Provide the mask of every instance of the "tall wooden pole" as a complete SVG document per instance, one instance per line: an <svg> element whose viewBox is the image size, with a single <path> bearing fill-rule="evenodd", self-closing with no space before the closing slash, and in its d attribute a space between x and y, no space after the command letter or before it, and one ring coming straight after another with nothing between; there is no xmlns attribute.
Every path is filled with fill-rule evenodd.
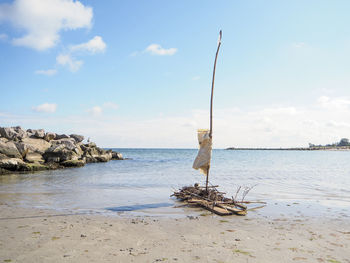
<svg viewBox="0 0 350 263"><path fill-rule="evenodd" d="M222 32L220 29L219 35L218 44L215 58L213 71L212 82L211 92L210 109L210 129L209 136L211 140L212 138L212 126L213 120L212 122L213 108L213 95L214 89L215 75L217 59L219 51L221 44ZM206 180L206 192L208 193L209 172L210 166L210 164L207 171Z"/></svg>

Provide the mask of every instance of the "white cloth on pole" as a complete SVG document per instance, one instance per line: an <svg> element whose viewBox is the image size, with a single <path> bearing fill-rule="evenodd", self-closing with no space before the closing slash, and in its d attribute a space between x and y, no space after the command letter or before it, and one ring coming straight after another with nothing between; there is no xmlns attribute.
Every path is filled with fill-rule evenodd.
<svg viewBox="0 0 350 263"><path fill-rule="evenodd" d="M197 132L199 144L199 150L196 159L195 159L193 164L193 168L197 170L199 169L201 173L205 174L206 175L208 170L210 166L211 157L212 145L212 140L209 135L209 130L205 129L199 129Z"/></svg>

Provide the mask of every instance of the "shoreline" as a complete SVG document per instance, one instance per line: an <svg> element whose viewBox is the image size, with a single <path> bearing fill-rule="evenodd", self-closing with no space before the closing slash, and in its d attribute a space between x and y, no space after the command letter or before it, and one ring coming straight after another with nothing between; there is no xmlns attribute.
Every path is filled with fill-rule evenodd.
<svg viewBox="0 0 350 263"><path fill-rule="evenodd" d="M350 218L338 216L331 218L301 216L295 217L286 217L281 215L276 217L260 216L236 216L220 217L203 210L199 216L189 216L181 218L174 218L150 216L112 216L93 214L64 213L50 210L23 208L2 203L0 207L0 230L2 234L0 238L0 262L99 262L103 261L122 262L301 262L349 262L350 236Z"/></svg>

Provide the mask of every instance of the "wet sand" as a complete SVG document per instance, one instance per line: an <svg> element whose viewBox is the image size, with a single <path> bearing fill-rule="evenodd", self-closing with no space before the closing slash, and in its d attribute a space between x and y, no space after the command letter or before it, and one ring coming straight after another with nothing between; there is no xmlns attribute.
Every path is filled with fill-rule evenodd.
<svg viewBox="0 0 350 263"><path fill-rule="evenodd" d="M1 204L0 209L0 262L245 262L350 262L350 217L321 218L301 217L297 218L285 217L220 217L204 212L198 216L190 216L182 218L148 217L131 217L109 216L86 214L65 214L56 211L20 208Z"/></svg>

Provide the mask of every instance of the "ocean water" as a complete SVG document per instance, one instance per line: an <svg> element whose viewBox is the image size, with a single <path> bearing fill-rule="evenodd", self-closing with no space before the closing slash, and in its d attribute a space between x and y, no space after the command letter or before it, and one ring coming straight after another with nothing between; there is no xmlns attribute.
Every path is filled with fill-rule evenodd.
<svg viewBox="0 0 350 263"><path fill-rule="evenodd" d="M194 149L114 149L121 152L123 156L133 159L103 163L89 164L84 167L51 171L45 171L32 174L21 174L0 176L0 202L12 205L59 210L99 212L123 214L132 213L177 215L193 211L186 208L175 208L181 204L170 196L174 190L186 185L191 185L197 182L201 184L205 184L205 176L192 168L192 163L198 151ZM328 214L331 210L343 216L350 216L350 151L241 151L213 150L212 164L210 174L210 183L217 185L229 196L234 196L239 186L246 187L252 187L245 200L258 200L267 202L267 206L261 209L259 213L279 213L288 209L290 213L301 213L300 210L315 214Z"/></svg>

